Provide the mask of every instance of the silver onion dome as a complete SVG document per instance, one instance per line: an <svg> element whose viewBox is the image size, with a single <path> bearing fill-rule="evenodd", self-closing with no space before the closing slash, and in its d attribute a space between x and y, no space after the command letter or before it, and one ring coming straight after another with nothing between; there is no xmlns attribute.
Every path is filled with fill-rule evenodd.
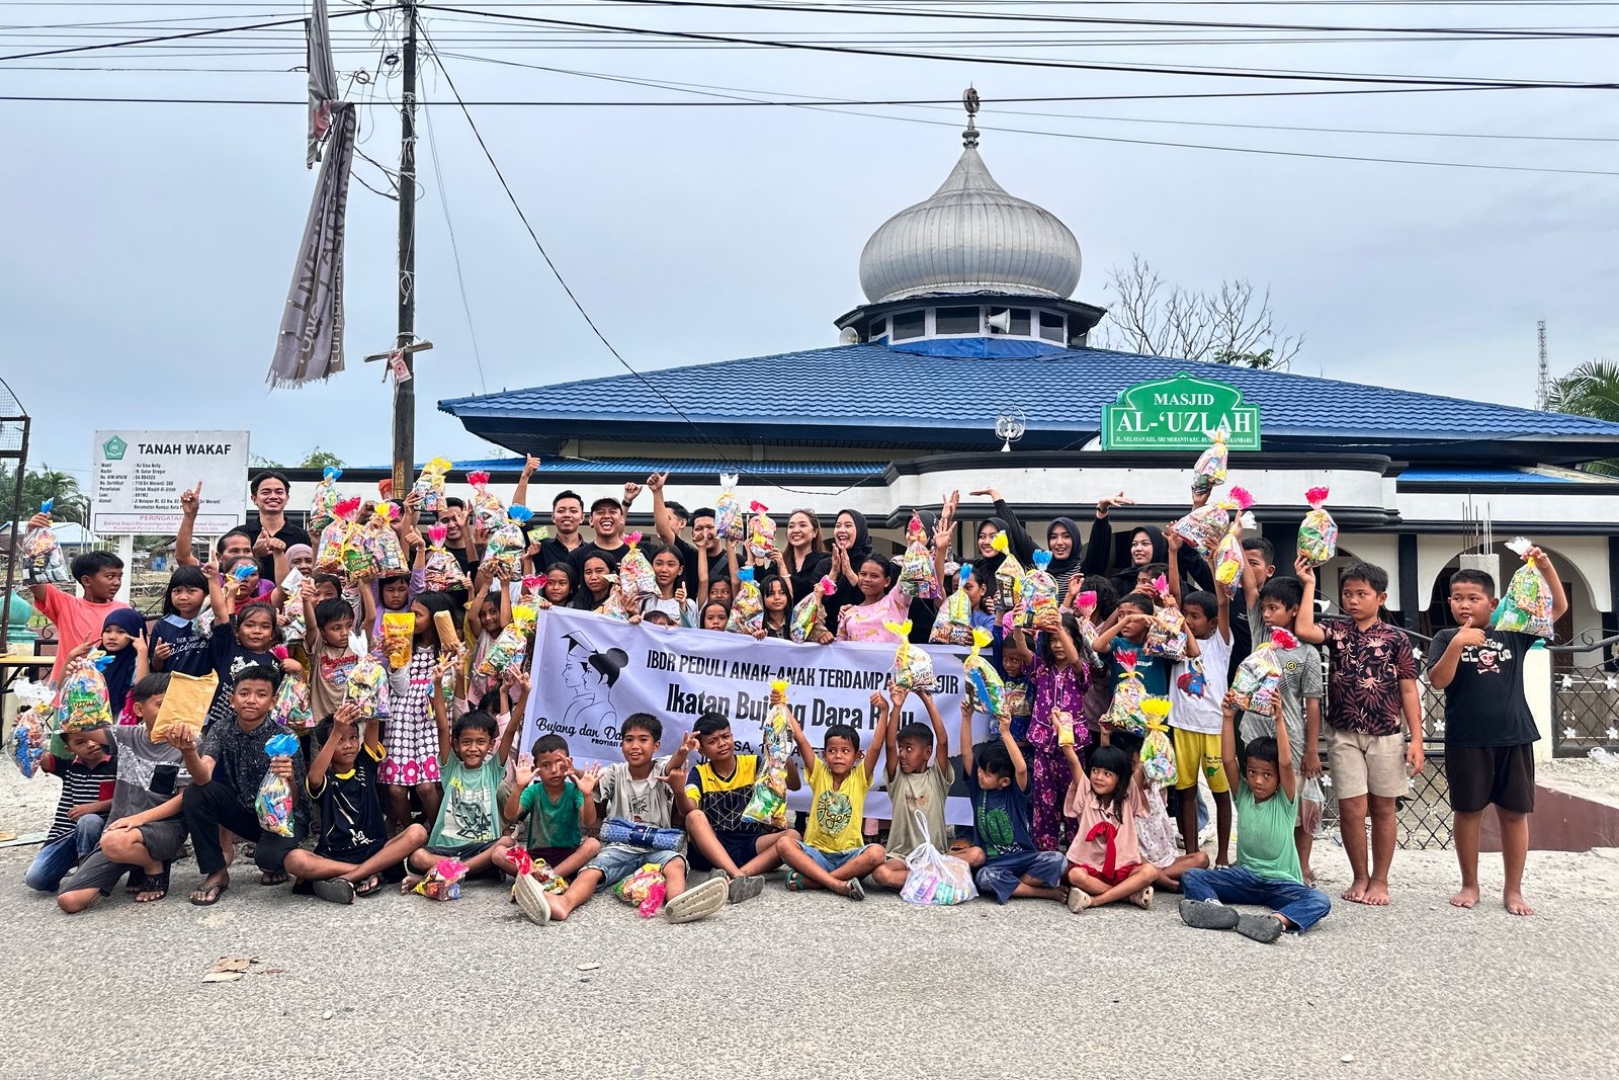
<svg viewBox="0 0 1619 1080"><path fill-rule="evenodd" d="M1073 293L1081 274L1081 248L1072 233L1056 216L1041 207L1007 193L990 174L976 148L978 133L973 125L977 94L970 94L966 147L950 175L931 197L894 215L869 238L860 260L860 283L869 302L880 303L926 295L995 292L1066 299Z"/></svg>

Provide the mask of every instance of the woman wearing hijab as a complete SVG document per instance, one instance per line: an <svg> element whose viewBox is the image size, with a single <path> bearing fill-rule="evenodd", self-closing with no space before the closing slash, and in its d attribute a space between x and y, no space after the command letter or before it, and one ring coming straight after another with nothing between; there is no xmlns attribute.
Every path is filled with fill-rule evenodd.
<svg viewBox="0 0 1619 1080"><path fill-rule="evenodd" d="M109 709L116 722L122 725L130 725L137 722L134 712L128 706L129 695L134 682L147 673L146 642L146 618L132 608L120 608L108 613L103 625L100 648L111 657L111 663L101 671L107 687Z"/></svg>
<svg viewBox="0 0 1619 1080"><path fill-rule="evenodd" d="M1035 545L1015 513L1004 500L998 490L990 488L970 492L974 496L987 496L993 501L995 515L985 519L979 524L976 536L977 558L972 562L974 576L981 581L993 581L996 572L1005 558L1005 554L995 550L991 545L996 533L1004 531L1007 535L1009 550L1027 570L1031 566Z"/></svg>
<svg viewBox="0 0 1619 1080"><path fill-rule="evenodd" d="M1168 549L1162 530L1154 526L1142 525L1131 529L1126 565L1110 577L1121 598L1135 591L1140 569L1152 563L1167 563ZM1112 533L1108 515L1111 508L1134 504L1120 492L1117 496L1106 497L1097 502L1096 519L1080 570L1089 575L1099 575L1106 572L1111 557ZM1198 590L1214 590L1213 574L1207 563L1191 545L1184 545L1179 552L1179 570L1183 580L1193 582Z"/></svg>
<svg viewBox="0 0 1619 1080"><path fill-rule="evenodd" d="M866 519L860 511L844 508L838 512L833 527L830 566L826 573L837 582L837 590L823 601L828 627L837 627L839 610L847 604L863 602L864 596L859 587L859 567L871 551L871 543Z"/></svg>

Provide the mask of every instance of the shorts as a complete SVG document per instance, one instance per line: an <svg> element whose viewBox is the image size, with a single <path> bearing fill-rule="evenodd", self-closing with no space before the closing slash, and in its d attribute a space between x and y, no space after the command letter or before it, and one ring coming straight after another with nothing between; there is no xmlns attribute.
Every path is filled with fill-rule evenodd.
<svg viewBox="0 0 1619 1080"><path fill-rule="evenodd" d="M430 854L444 858L452 858L461 862L465 862L493 847L497 840L492 840L485 842L475 842L462 845L433 847L429 846L424 849Z"/></svg>
<svg viewBox="0 0 1619 1080"><path fill-rule="evenodd" d="M1171 728L1176 759L1177 773L1176 790L1186 790L1197 786L1199 770L1206 774L1210 791L1217 793L1229 792L1229 784L1224 772L1221 760L1221 739L1220 735Z"/></svg>
<svg viewBox="0 0 1619 1080"><path fill-rule="evenodd" d="M714 834L727 856L739 869L758 856L757 842L760 836L772 834L764 832L725 831L715 830ZM709 871L718 869L693 843L688 852L692 869L696 871Z"/></svg>
<svg viewBox="0 0 1619 1080"><path fill-rule="evenodd" d="M993 894L999 903L1006 904L1024 876L1031 877L1046 887L1055 887L1061 882L1066 871L1067 861L1062 852L1016 852L994 857L978 870L975 879L980 892L986 895Z"/></svg>
<svg viewBox="0 0 1619 1080"><path fill-rule="evenodd" d="M679 852L635 847L617 844L605 845L583 870L594 869L603 875L603 879L595 890L599 892L628 877L644 865L650 864L660 868L675 860L685 858Z"/></svg>
<svg viewBox="0 0 1619 1080"><path fill-rule="evenodd" d="M867 849L863 847L843 852L825 852L807 845L803 845L802 850L823 870L830 874L834 873L857 856L861 855Z"/></svg>
<svg viewBox="0 0 1619 1080"><path fill-rule="evenodd" d="M104 896L110 896L119 879L129 873L141 873L134 865L113 863L99 848L84 859L75 871L63 879L57 890L57 895L94 888ZM176 817L153 822L137 827L144 847L152 858L164 864L170 864L178 859L184 847L186 831L183 819Z"/></svg>
<svg viewBox="0 0 1619 1080"><path fill-rule="evenodd" d="M1079 869L1088 875L1102 881L1110 886L1116 886L1125 880L1141 865L1140 863L1117 866L1111 874L1105 873L1103 870L1090 865L1070 862L1066 864L1068 870Z"/></svg>
<svg viewBox="0 0 1619 1080"><path fill-rule="evenodd" d="M1526 814L1533 812L1535 799L1535 771L1532 744L1490 747L1446 746L1444 765L1453 811L1460 813L1479 813L1492 804L1508 812Z"/></svg>
<svg viewBox="0 0 1619 1080"><path fill-rule="evenodd" d="M315 853L318 857L355 866L359 865L369 860L381 852L385 845L385 841L379 841L358 849L348 849L337 851L324 851L317 845Z"/></svg>
<svg viewBox="0 0 1619 1080"><path fill-rule="evenodd" d="M553 868L565 861L577 851L578 847L534 847L526 849L529 855L536 863L543 862Z"/></svg>
<svg viewBox="0 0 1619 1080"><path fill-rule="evenodd" d="M1369 794L1389 799L1404 796L1410 791L1405 767L1404 735L1397 733L1379 736L1344 731L1330 726L1327 730L1328 764L1334 789L1339 799L1357 798Z"/></svg>

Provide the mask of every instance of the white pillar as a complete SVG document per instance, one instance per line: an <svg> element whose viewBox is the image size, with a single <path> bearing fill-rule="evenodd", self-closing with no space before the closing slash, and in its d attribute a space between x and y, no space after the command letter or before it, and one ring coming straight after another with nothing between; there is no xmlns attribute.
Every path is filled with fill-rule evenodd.
<svg viewBox="0 0 1619 1080"><path fill-rule="evenodd" d="M127 604L129 600L133 572L134 540L133 534L123 534L118 539L118 549L117 553L124 565L124 572L121 586L116 598L120 601Z"/></svg>
<svg viewBox="0 0 1619 1080"><path fill-rule="evenodd" d="M1528 651L1523 660L1524 690L1540 739L1533 744L1533 757L1538 762L1552 761L1554 731L1558 721L1554 705L1554 675L1551 653L1541 644L1537 644Z"/></svg>

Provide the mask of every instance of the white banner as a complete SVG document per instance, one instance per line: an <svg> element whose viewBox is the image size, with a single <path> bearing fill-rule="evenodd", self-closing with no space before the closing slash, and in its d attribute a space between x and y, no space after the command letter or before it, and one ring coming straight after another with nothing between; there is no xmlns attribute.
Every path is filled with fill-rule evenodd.
<svg viewBox="0 0 1619 1080"><path fill-rule="evenodd" d="M92 530L103 535L176 533L182 518L180 495L203 483L195 531L198 536L221 534L244 521L249 461L249 433L241 431L169 431L121 430L95 432L92 513Z"/></svg>
<svg viewBox="0 0 1619 1080"><path fill-rule="evenodd" d="M664 729L658 753L673 754L701 714L714 710L730 718L738 755L757 752L773 679L786 679L788 703L810 742L819 749L831 724L848 723L861 734L861 750L871 754L875 720L870 695L884 690L894 662L895 645L839 643L823 646L709 631L630 624L578 610L541 610L536 625L531 697L517 750L526 752L542 733L563 735L576 764L620 762L620 725L629 715L643 711L658 718ZM932 657L938 684L933 696L949 737L952 756L959 758L960 715L965 647L923 646ZM881 819L892 816L886 793L873 791L866 801L866 816ZM929 722L924 705L914 696L907 698L900 723ZM947 814L952 823L970 823L972 814L965 799L951 799ZM974 741L987 738L987 716L974 714ZM808 789L789 795L790 808L808 810ZM882 783L886 762L874 777L874 787Z"/></svg>

